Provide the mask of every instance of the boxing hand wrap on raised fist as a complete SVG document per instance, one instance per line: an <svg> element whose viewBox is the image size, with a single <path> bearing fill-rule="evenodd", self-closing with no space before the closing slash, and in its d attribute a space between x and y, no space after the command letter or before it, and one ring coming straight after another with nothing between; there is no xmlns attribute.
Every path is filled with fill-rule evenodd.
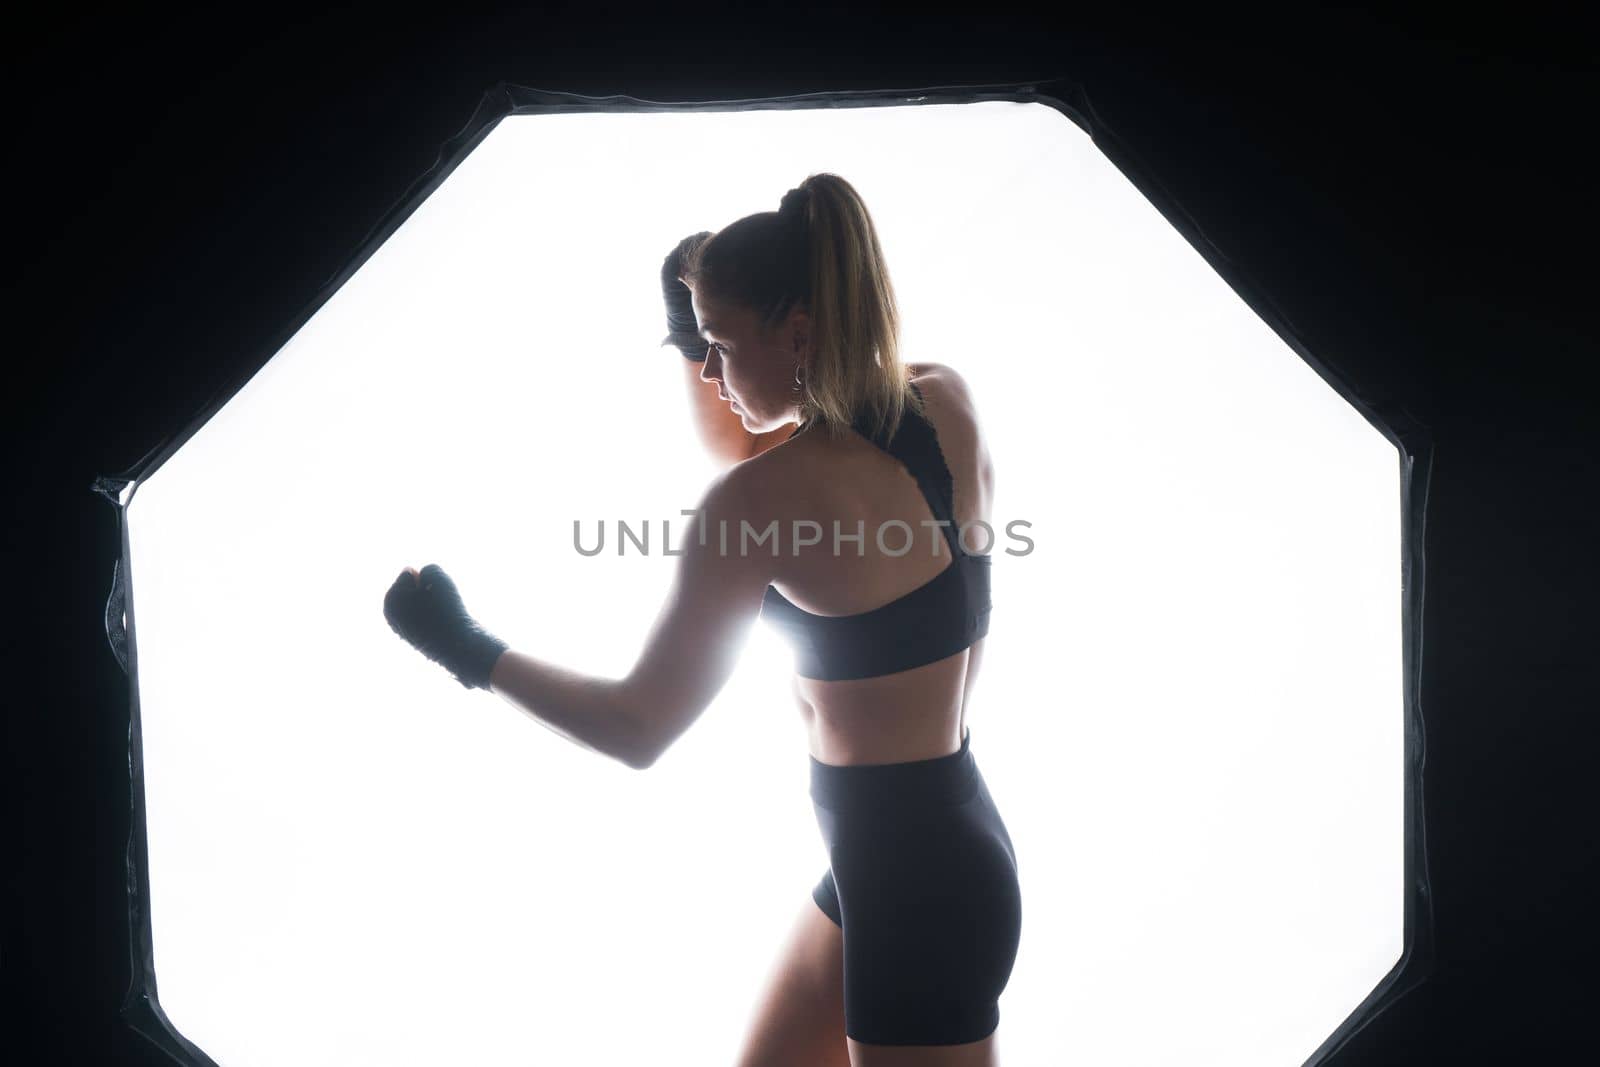
<svg viewBox="0 0 1600 1067"><path fill-rule="evenodd" d="M417 576L408 569L399 575L385 596L384 615L392 629L427 658L447 668L464 687L488 689L491 671L499 657L510 646L482 628L467 612L455 584L439 565L429 563Z"/></svg>

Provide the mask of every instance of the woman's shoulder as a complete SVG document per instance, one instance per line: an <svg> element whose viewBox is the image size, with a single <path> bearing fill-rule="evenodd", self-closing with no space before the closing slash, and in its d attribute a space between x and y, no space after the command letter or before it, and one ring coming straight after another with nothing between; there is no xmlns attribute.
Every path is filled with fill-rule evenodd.
<svg viewBox="0 0 1600 1067"><path fill-rule="evenodd" d="M907 377L924 397L927 414L943 442L971 444L977 435L976 413L967 381L954 369L944 363L906 363ZM783 484L786 475L826 467L843 456L859 453L859 443L843 443L822 432L800 434L791 440L785 439L739 464L741 480L753 490Z"/></svg>
<svg viewBox="0 0 1600 1067"><path fill-rule="evenodd" d="M791 512L811 515L826 507L839 484L860 485L858 478L839 476L839 464L877 463L873 450L857 437L836 441L826 433L805 433L741 462L729 471L730 491L741 503L741 510L752 515L781 517ZM954 368L940 363L907 363L907 375L924 397L926 414L937 436L941 452L962 484L974 476L987 480L990 463L968 384Z"/></svg>
<svg viewBox="0 0 1600 1067"><path fill-rule="evenodd" d="M909 378L925 396L933 394L935 401L947 408L953 408L968 413L972 412L972 396L967 382L955 369L944 363L907 363Z"/></svg>
<svg viewBox="0 0 1600 1067"><path fill-rule="evenodd" d="M928 413L941 437L948 444L960 444L970 447L981 447L981 433L976 405L969 384L955 369L945 364L933 363L907 364L910 378L924 398Z"/></svg>
<svg viewBox="0 0 1600 1067"><path fill-rule="evenodd" d="M925 398L927 411L948 462L961 471L972 470L985 486L992 477L992 463L976 404L966 380L951 366L935 363L907 364L911 377Z"/></svg>
<svg viewBox="0 0 1600 1067"><path fill-rule="evenodd" d="M960 378L955 371L947 365L933 362L906 363L909 378L919 386L928 381L938 383Z"/></svg>

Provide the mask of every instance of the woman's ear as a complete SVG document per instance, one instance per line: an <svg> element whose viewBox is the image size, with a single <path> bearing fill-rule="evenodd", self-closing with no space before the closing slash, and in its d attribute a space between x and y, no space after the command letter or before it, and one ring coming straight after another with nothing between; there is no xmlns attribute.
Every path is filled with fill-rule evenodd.
<svg viewBox="0 0 1600 1067"><path fill-rule="evenodd" d="M808 313L803 308L797 307L790 311L788 318L788 325L797 346L803 348L809 339L811 325Z"/></svg>

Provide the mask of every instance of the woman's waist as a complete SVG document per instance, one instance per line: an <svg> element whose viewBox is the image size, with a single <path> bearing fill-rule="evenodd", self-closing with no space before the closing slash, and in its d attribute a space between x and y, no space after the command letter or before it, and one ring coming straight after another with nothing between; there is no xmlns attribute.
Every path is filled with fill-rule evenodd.
<svg viewBox="0 0 1600 1067"><path fill-rule="evenodd" d="M843 682L822 682L795 676L791 687L807 731L809 755L820 763L837 766L910 762L947 754L959 747L963 721L963 694L964 663L930 665L897 675Z"/></svg>
<svg viewBox="0 0 1600 1067"><path fill-rule="evenodd" d="M962 729L960 745L955 751L926 758L886 762L838 764L820 761L814 754L809 759L811 798L816 805L833 810L901 810L920 807L958 805L972 799L982 782L971 748L970 728Z"/></svg>

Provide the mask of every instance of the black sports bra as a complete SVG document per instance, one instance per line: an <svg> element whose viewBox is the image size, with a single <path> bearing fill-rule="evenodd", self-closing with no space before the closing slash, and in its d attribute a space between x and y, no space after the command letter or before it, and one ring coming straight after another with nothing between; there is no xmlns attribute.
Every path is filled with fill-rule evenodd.
<svg viewBox="0 0 1600 1067"><path fill-rule="evenodd" d="M893 438L886 444L872 433L864 416L856 418L854 429L902 462L915 477L935 519L947 523L941 528L953 562L920 587L874 610L845 616L822 616L800 609L769 584L764 594L761 615L790 639L795 649L796 673L813 680L851 680L894 673L940 660L963 650L987 634L991 608L991 556L967 554L962 550L953 514L953 480L931 423L908 406Z"/></svg>

